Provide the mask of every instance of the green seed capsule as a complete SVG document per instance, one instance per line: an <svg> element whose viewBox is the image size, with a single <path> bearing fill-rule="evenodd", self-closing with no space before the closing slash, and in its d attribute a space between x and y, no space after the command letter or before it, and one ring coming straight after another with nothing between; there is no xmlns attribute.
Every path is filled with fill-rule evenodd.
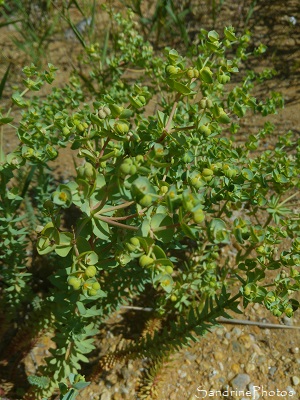
<svg viewBox="0 0 300 400"><path fill-rule="evenodd" d="M94 296L98 294L97 293L98 291L94 289L90 289L88 292L88 293L90 296Z"/></svg>
<svg viewBox="0 0 300 400"><path fill-rule="evenodd" d="M170 275L173 273L173 270L172 266L168 265L166 266L165 267L165 272Z"/></svg>
<svg viewBox="0 0 300 400"><path fill-rule="evenodd" d="M100 284L98 282L94 282L92 285L92 289L98 291L100 288Z"/></svg>
<svg viewBox="0 0 300 400"><path fill-rule="evenodd" d="M202 172L202 175L205 176L212 176L214 174L213 170L208 168L204 168Z"/></svg>
<svg viewBox="0 0 300 400"><path fill-rule="evenodd" d="M76 127L78 128L80 132L83 132L85 129L83 124L79 123L80 124Z"/></svg>
<svg viewBox="0 0 300 400"><path fill-rule="evenodd" d="M217 121L221 123L225 123L226 124L230 122L230 119L224 110L220 110L219 116L217 117Z"/></svg>
<svg viewBox="0 0 300 400"><path fill-rule="evenodd" d="M205 109L207 106L207 100L206 99L202 99L201 101L200 99L199 106L200 109Z"/></svg>
<svg viewBox="0 0 300 400"><path fill-rule="evenodd" d="M211 134L211 130L207 125L203 125L199 127L199 129L200 133L201 133L205 136L209 136Z"/></svg>
<svg viewBox="0 0 300 400"><path fill-rule="evenodd" d="M74 290L78 290L81 286L81 280L78 278L74 276L70 276L68 279L68 284L73 287Z"/></svg>
<svg viewBox="0 0 300 400"><path fill-rule="evenodd" d="M88 179L94 178L95 174L95 170L93 166L91 165L93 164L87 163L86 163L84 167L84 177Z"/></svg>
<svg viewBox="0 0 300 400"><path fill-rule="evenodd" d="M85 271L85 275L90 278L94 277L96 275L97 271L96 267L92 265L93 266L88 266Z"/></svg>
<svg viewBox="0 0 300 400"><path fill-rule="evenodd" d="M152 196L148 194L146 195L145 195L139 200L139 204L144 207L147 207L151 205L152 203Z"/></svg>
<svg viewBox="0 0 300 400"><path fill-rule="evenodd" d="M134 165L133 164L130 168L130 175L134 175L137 171L137 167Z"/></svg>
<svg viewBox="0 0 300 400"><path fill-rule="evenodd" d="M119 134L121 135L125 135L129 131L129 127L126 123L120 122L119 122L114 125L114 127L115 131Z"/></svg>
<svg viewBox="0 0 300 400"><path fill-rule="evenodd" d="M168 186L161 186L160 189L160 193L162 194L166 194L168 191Z"/></svg>
<svg viewBox="0 0 300 400"><path fill-rule="evenodd" d="M186 73L188 78L193 79L195 76L194 70L192 69L188 69Z"/></svg>
<svg viewBox="0 0 300 400"><path fill-rule="evenodd" d="M105 119L107 115L103 109L100 109L98 112L98 117L101 119Z"/></svg>
<svg viewBox="0 0 300 400"><path fill-rule="evenodd" d="M43 207L50 212L54 209L54 203L50 200L48 200L44 202Z"/></svg>
<svg viewBox="0 0 300 400"><path fill-rule="evenodd" d="M213 107L213 104L211 100L209 98L207 101L207 106L209 109Z"/></svg>
<svg viewBox="0 0 300 400"><path fill-rule="evenodd" d="M120 168L119 169L122 175L126 175L130 174L132 166L133 165L131 165L127 163L123 162L120 166Z"/></svg>
<svg viewBox="0 0 300 400"><path fill-rule="evenodd" d="M205 217L203 210L200 209L196 211L193 214L193 218L196 223L199 224L204 221Z"/></svg>
<svg viewBox="0 0 300 400"><path fill-rule="evenodd" d="M154 262L154 259L146 255L142 255L139 259L139 262L140 266L144 268L144 267L148 267L150 265Z"/></svg>
<svg viewBox="0 0 300 400"><path fill-rule="evenodd" d="M139 96L139 100L144 106L146 104L146 100L144 96Z"/></svg>
<svg viewBox="0 0 300 400"><path fill-rule="evenodd" d="M139 239L135 237L134 237L130 238L130 240L131 244L135 246L136 247L138 247L140 244Z"/></svg>
<svg viewBox="0 0 300 400"><path fill-rule="evenodd" d="M111 115L111 109L110 111L109 107L104 107L103 110L107 116Z"/></svg>
<svg viewBox="0 0 300 400"><path fill-rule="evenodd" d="M179 69L178 67L172 65L168 65L166 68L166 70L167 74L172 75L174 75L178 73Z"/></svg>
<svg viewBox="0 0 300 400"><path fill-rule="evenodd" d="M130 243L125 243L125 245L124 245L129 252L131 252L135 251L136 248L137 247Z"/></svg>
<svg viewBox="0 0 300 400"><path fill-rule="evenodd" d="M62 132L64 136L68 136L70 133L70 132L69 128L65 127L62 129Z"/></svg>

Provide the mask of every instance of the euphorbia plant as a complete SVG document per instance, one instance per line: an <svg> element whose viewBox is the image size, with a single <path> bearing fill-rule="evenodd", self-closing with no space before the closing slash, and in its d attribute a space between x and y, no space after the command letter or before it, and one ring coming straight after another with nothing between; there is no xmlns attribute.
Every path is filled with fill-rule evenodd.
<svg viewBox="0 0 300 400"><path fill-rule="evenodd" d="M139 305L142 293L152 293L140 305L152 307L167 329L148 336L126 350L115 355L117 359L143 356L158 357L187 344L202 334L229 310L237 311L239 300L264 304L275 315L292 315L298 304L292 294L299 289L299 219L290 206L299 185L299 151L287 152L294 144L291 132L279 139L273 150L253 154L262 139L275 129L269 122L256 135L245 132L246 140L241 146L234 142L234 135L240 130L239 121L248 112L267 114L280 104L281 98L274 93L266 102L256 100L251 93L254 83L263 79L265 75L251 72L244 75L239 84L227 86L242 60L250 56L246 52L249 34L237 37L232 27L225 28L222 40L215 31L200 33L198 43L185 58L173 49L166 49L165 56L152 58L151 45L144 43L146 54L140 56L134 52L134 42L142 39L131 25L128 42L121 35L118 40L123 53L111 55L105 68L92 65L94 85L108 85L88 103L78 79L73 77L70 85L53 91L46 100L24 100L24 93L14 95L13 102L25 109L18 131L21 144L2 167L3 173L28 163L35 164L46 163L58 155L60 148L69 144L76 157L76 175L68 183L60 184L43 204L47 223L37 229L37 250L42 257L53 252L62 261L50 277L51 289L40 298L51 312L55 346L40 373L50 379L35 396L50 395L58 382L66 380L70 373L76 374L94 348L93 337L100 325L110 313L124 304ZM41 74L32 66L24 70L28 89L35 89L45 80L52 80L53 66L48 73ZM129 62L131 53L135 65L144 66L146 74L132 85L122 74ZM76 217L67 228L60 219L71 211ZM231 295L231 282L235 279L241 283L239 292ZM221 248L235 249L225 260ZM288 249L279 254L278 249L283 240ZM97 60L95 47L88 54ZM153 112L149 111L151 103L157 104ZM276 278L268 274L278 269ZM261 46L256 52L265 51Z"/></svg>

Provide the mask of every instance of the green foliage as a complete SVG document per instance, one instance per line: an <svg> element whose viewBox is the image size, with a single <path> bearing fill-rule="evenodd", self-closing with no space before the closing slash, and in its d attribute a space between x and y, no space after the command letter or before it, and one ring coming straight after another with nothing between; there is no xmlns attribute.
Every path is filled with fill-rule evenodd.
<svg viewBox="0 0 300 400"><path fill-rule="evenodd" d="M165 38L170 32L179 34L186 47L190 44L190 40L187 29L186 18L190 11L191 4L190 0L178 2L171 0L157 0L153 14L154 15L148 16L144 15L142 9L142 0L133 0L129 1L121 1L138 16L145 37L150 38L154 33L155 37L155 43L157 47L163 33Z"/></svg>
<svg viewBox="0 0 300 400"><path fill-rule="evenodd" d="M130 12L124 17L109 10L116 26L108 44L109 51L102 54L97 43L84 43L82 57L89 68L89 76L74 72L68 83L61 88L54 87L46 99L27 94L55 81L56 68L50 63L47 70L41 72L33 65L23 68L25 89L12 95L13 106L23 109L22 118L15 129L21 144L0 164L1 230L4 240L1 250L4 288L2 302L13 322L21 308L25 314L25 305L38 296L41 310L49 310L47 317L55 345L38 372L42 376L29 379L36 385L36 398L50 397L59 384L63 399L75 398L76 391L87 385L76 377L94 347L93 341L99 327L111 313L124 304L139 303L146 292L146 302L163 321L163 327L114 356L125 359L139 357L160 358L196 340L216 325L218 316L229 317L228 311L238 312L237 304L242 298L244 306L257 302L263 304L275 315L292 316L299 304L293 297L300 287L299 262L300 225L291 203L299 186L299 147L290 132L280 137L274 149L256 152L262 140L273 133L274 126L267 122L259 132L247 135L244 145L235 144L234 137L241 130L239 122L245 115L274 113L283 100L277 93L259 102L252 94L253 87L273 75L270 71L258 74L251 71L236 77L241 63L249 58L249 33L238 36L232 27L225 28L222 35L202 30L188 55L181 55L175 49L166 48L163 56L155 55L153 48L138 32ZM31 206L37 209L36 247L38 255L52 267L45 277L47 289L37 291L34 273L26 272L26 238L34 234L22 225L25 217L20 209L31 190L36 194ZM73 177L54 188L45 171L50 161L59 158L61 149L69 146L73 152L77 167ZM14 183L17 171L27 177L23 187ZM239 248L232 256L221 257L221 249ZM240 289L236 295L231 294L231 281L239 281ZM127 77L126 70L143 68L142 74ZM290 250L279 253L280 245L291 242ZM63 222L72 213L72 226ZM67 379L69 375L72 387L68 393ZM257 55L265 49L260 47L253 52ZM274 279L273 270L279 270Z"/></svg>
<svg viewBox="0 0 300 400"><path fill-rule="evenodd" d="M12 25L15 30L15 34L10 37L17 48L26 54L29 55L31 60L37 64L39 63L51 41L51 36L53 33L58 20L53 4L54 2L47 0L37 0L33 1L25 0L13 0L5 2L1 10L1 15L4 20L4 25Z"/></svg>

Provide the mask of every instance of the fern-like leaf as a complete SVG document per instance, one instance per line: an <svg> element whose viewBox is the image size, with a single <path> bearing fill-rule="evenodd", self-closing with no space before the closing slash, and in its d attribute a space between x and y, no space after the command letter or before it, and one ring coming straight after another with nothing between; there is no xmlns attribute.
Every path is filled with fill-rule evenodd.
<svg viewBox="0 0 300 400"><path fill-rule="evenodd" d="M49 386L50 380L48 377L31 375L27 377L28 381L31 385L37 386L38 388L43 389L47 388Z"/></svg>

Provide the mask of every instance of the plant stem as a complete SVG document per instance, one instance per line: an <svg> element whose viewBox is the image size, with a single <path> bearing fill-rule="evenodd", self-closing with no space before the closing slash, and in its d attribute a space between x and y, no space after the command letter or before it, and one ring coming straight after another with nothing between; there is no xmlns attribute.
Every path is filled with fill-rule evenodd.
<svg viewBox="0 0 300 400"><path fill-rule="evenodd" d="M280 203L279 203L278 207L280 207L284 204L286 203L299 194L299 192L296 192L290 196Z"/></svg>
<svg viewBox="0 0 300 400"><path fill-rule="evenodd" d="M264 228L266 228L268 226L272 219L272 214L270 214L268 218L263 227Z"/></svg>
<svg viewBox="0 0 300 400"><path fill-rule="evenodd" d="M157 141L158 143L162 142L169 132L169 129L173 119L178 103L181 96L181 93L177 93L175 99L172 109L166 124L162 134L158 140Z"/></svg>
<svg viewBox="0 0 300 400"><path fill-rule="evenodd" d="M100 203L98 203L95 207L94 205L93 211L95 211L96 213L93 215L100 215L100 214L108 212L113 211L120 209L123 209L128 207L135 203L134 201L131 201L115 206L108 207L97 212L97 210L97 206L98 207Z"/></svg>
<svg viewBox="0 0 300 400"><path fill-rule="evenodd" d="M122 224L118 222L111 219L111 218L98 215L96 216L97 215L93 216L100 220L114 226L124 229L133 230L137 231L139 228L135 226L128 225Z"/></svg>
<svg viewBox="0 0 300 400"><path fill-rule="evenodd" d="M101 159L102 155L103 156L105 149L107 146L110 140L110 138L107 138L101 150L98 158Z"/></svg>

